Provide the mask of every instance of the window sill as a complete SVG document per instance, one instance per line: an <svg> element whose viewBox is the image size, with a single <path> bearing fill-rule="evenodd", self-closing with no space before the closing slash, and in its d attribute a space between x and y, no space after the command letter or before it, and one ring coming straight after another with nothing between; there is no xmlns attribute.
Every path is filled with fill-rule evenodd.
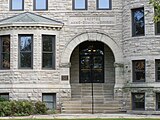
<svg viewBox="0 0 160 120"><path fill-rule="evenodd" d="M98 8L95 10L113 10L110 8L104 8L106 9L102 8Z"/></svg>
<svg viewBox="0 0 160 120"><path fill-rule="evenodd" d="M24 11L24 9L18 10L20 9L15 10L17 9L13 10L11 9L8 11L17 11L15 12L20 11Z"/></svg>
<svg viewBox="0 0 160 120"><path fill-rule="evenodd" d="M145 37L145 35L132 35L133 38L138 37Z"/></svg>
<svg viewBox="0 0 160 120"><path fill-rule="evenodd" d="M45 71L52 71L57 69L45 69L43 68L40 70Z"/></svg>
<svg viewBox="0 0 160 120"><path fill-rule="evenodd" d="M132 109L132 111L145 111L145 109Z"/></svg>
<svg viewBox="0 0 160 120"><path fill-rule="evenodd" d="M132 81L132 83L145 83L145 79L144 81Z"/></svg>
<svg viewBox="0 0 160 120"><path fill-rule="evenodd" d="M32 11L48 11L48 9L35 9Z"/></svg>

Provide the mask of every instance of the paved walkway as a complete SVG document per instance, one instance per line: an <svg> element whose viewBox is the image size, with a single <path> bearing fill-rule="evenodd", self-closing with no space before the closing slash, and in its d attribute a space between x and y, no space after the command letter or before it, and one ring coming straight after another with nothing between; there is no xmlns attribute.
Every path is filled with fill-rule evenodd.
<svg viewBox="0 0 160 120"><path fill-rule="evenodd" d="M159 118L160 120L160 115L143 115L127 114L53 114L51 115L35 115L24 117L0 117L0 119L13 119L13 118L17 119L21 119L34 118L49 119L57 119L55 118L62 119L71 119L86 118Z"/></svg>

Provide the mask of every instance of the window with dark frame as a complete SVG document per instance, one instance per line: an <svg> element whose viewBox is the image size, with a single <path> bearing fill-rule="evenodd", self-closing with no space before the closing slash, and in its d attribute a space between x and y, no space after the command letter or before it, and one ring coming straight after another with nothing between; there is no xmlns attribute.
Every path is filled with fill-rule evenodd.
<svg viewBox="0 0 160 120"><path fill-rule="evenodd" d="M145 93L132 93L132 109L135 110L145 110Z"/></svg>
<svg viewBox="0 0 160 120"><path fill-rule="evenodd" d="M42 101L45 103L47 108L51 110L55 110L56 108L56 93L43 93L42 96Z"/></svg>
<svg viewBox="0 0 160 120"><path fill-rule="evenodd" d="M97 0L97 10L110 10L111 8L111 0Z"/></svg>
<svg viewBox="0 0 160 120"><path fill-rule="evenodd" d="M88 0L72 0L72 4L73 10L87 10L87 8L88 2L87 4Z"/></svg>
<svg viewBox="0 0 160 120"><path fill-rule="evenodd" d="M133 82L145 82L145 60L134 60L132 61L133 69Z"/></svg>
<svg viewBox="0 0 160 120"><path fill-rule="evenodd" d="M156 22L158 23L155 23L155 33L156 35L160 35L160 22Z"/></svg>
<svg viewBox="0 0 160 120"><path fill-rule="evenodd" d="M160 82L160 58L159 60L155 60L155 74L156 76L155 77L157 82Z"/></svg>
<svg viewBox="0 0 160 120"><path fill-rule="evenodd" d="M34 0L34 10L48 10L48 0Z"/></svg>
<svg viewBox="0 0 160 120"><path fill-rule="evenodd" d="M50 68L51 69L55 69L55 36L53 35L42 35L42 44L43 48L42 53L42 68L46 69Z"/></svg>
<svg viewBox="0 0 160 120"><path fill-rule="evenodd" d="M0 36L0 69L10 69L10 36L8 35L4 36Z"/></svg>
<svg viewBox="0 0 160 120"><path fill-rule="evenodd" d="M160 22L158 21L159 22L155 22L155 35L160 35ZM160 10L156 7L154 7L154 13L155 15L160 13L158 13L159 11Z"/></svg>
<svg viewBox="0 0 160 120"><path fill-rule="evenodd" d="M156 93L156 110L160 110L160 93Z"/></svg>
<svg viewBox="0 0 160 120"><path fill-rule="evenodd" d="M132 9L132 36L144 36L145 32L145 28L144 13L144 8L135 8L137 9Z"/></svg>
<svg viewBox="0 0 160 120"><path fill-rule="evenodd" d="M33 47L33 35L19 35L19 50L20 62L20 66L19 64L20 68L32 68L33 60L33 49L32 51Z"/></svg>
<svg viewBox="0 0 160 120"><path fill-rule="evenodd" d="M24 9L24 0L10 0L10 10L13 11L23 11Z"/></svg>
<svg viewBox="0 0 160 120"><path fill-rule="evenodd" d="M9 100L9 93L0 93L0 99Z"/></svg>

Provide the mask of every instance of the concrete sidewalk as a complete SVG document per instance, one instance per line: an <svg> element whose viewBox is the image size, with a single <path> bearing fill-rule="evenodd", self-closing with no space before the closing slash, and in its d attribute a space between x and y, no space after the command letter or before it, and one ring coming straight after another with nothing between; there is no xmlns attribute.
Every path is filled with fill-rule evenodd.
<svg viewBox="0 0 160 120"><path fill-rule="evenodd" d="M34 118L39 119L37 118L44 119L74 119L89 118L137 118L135 119L140 118L159 118L160 120L160 115L144 115L128 114L54 114L50 115L36 115L21 117L0 117L0 119L21 119Z"/></svg>

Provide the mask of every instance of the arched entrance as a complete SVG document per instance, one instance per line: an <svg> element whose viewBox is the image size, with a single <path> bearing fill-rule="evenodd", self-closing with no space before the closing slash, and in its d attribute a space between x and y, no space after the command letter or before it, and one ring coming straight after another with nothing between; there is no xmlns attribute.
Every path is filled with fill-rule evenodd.
<svg viewBox="0 0 160 120"><path fill-rule="evenodd" d="M100 113L119 112L119 101L115 100L115 91L121 90L123 86L123 56L122 51L118 44L112 39L105 34L96 32L92 32L90 33L84 33L77 36L68 43L62 55L61 64L61 68L62 70L61 75L67 75L68 73L69 79L68 83L71 87L71 98L67 105L63 107L69 113ZM96 51L98 53L93 53Z"/></svg>
<svg viewBox="0 0 160 120"><path fill-rule="evenodd" d="M81 112L84 113L105 113L106 111L106 107L110 107L105 103L110 102L110 104L114 103L112 102L114 97L115 73L114 63L115 61L113 53L109 47L103 43L102 42L92 41L88 41L82 43L74 49L74 50L71 56L71 64L70 73L71 81L70 79L71 89L71 98L74 102L78 101L81 106ZM107 109L111 111L110 112L115 109Z"/></svg>

